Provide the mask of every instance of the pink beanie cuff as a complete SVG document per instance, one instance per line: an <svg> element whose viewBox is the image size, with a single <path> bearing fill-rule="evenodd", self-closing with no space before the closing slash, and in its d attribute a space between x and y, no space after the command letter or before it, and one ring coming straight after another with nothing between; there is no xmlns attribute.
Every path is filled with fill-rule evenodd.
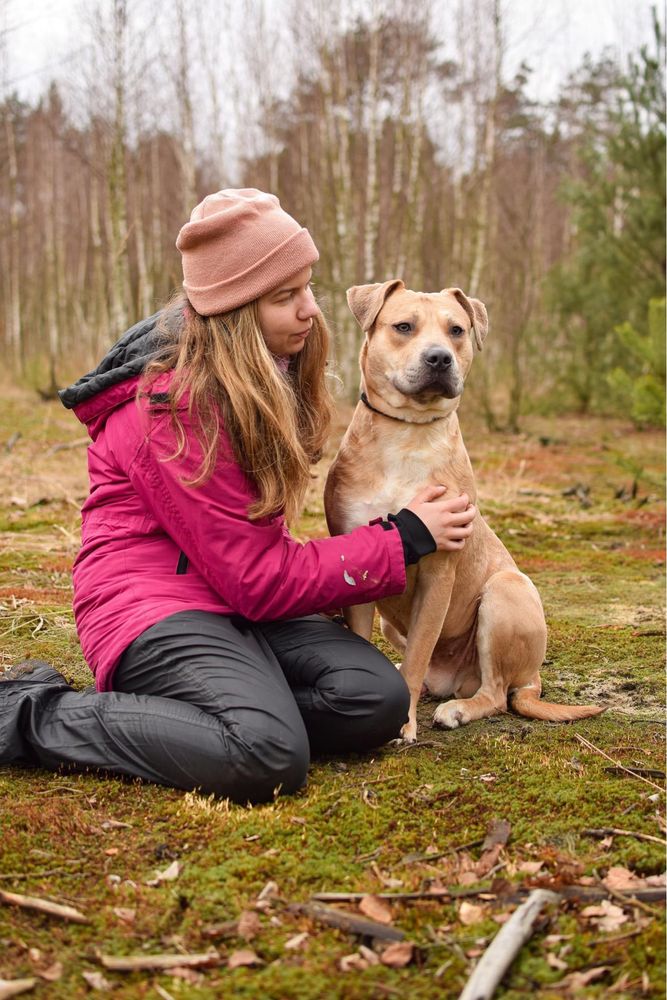
<svg viewBox="0 0 667 1000"><path fill-rule="evenodd" d="M176 244L182 255L184 280L183 285L191 304L198 313L205 316L223 313L241 306L267 293L319 259L318 251L309 233L281 208L277 197L253 189L228 189L209 196L193 210L190 221L181 230Z"/></svg>

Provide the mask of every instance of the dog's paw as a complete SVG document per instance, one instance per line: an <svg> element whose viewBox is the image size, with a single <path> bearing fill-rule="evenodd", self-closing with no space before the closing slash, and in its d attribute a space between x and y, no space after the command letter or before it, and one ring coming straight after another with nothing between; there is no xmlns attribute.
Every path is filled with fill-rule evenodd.
<svg viewBox="0 0 667 1000"><path fill-rule="evenodd" d="M454 700L440 704L435 711L433 719L434 725L438 725L446 728L453 729L457 728L467 722L464 711L459 701Z"/></svg>
<svg viewBox="0 0 667 1000"><path fill-rule="evenodd" d="M415 743L417 739L417 727L416 722L409 722L405 724L401 730L400 737L403 742L411 744Z"/></svg>

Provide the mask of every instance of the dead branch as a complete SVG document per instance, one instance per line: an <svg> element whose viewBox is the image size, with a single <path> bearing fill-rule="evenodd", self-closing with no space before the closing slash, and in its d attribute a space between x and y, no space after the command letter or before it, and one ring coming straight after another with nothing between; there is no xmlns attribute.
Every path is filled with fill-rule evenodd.
<svg viewBox="0 0 667 1000"><path fill-rule="evenodd" d="M546 905L559 902L559 895L548 890L537 889L532 891L528 899L518 908L501 928L479 961L460 995L459 1000L490 1000L504 975L516 957L521 948L532 935L537 918Z"/></svg>
<svg viewBox="0 0 667 1000"><path fill-rule="evenodd" d="M210 952L199 954L164 954L124 956L119 957L102 954L98 956L100 963L107 969L113 971L130 972L140 970L157 970L184 967L193 968L220 964L220 954L213 949Z"/></svg>
<svg viewBox="0 0 667 1000"><path fill-rule="evenodd" d="M53 445L46 452L46 456L51 455L64 450L69 450L90 444L90 436L85 436L87 437L78 438L72 441Z"/></svg>
<svg viewBox="0 0 667 1000"><path fill-rule="evenodd" d="M84 914L72 907L60 904L47 900L0 890L0 902L10 905L14 905L22 908L34 910L77 923L89 923L88 919Z"/></svg>
<svg viewBox="0 0 667 1000"><path fill-rule="evenodd" d="M661 845L667 845L666 839L646 834L636 831L631 831L610 827L604 828L588 828L581 830L582 834L601 839L608 836L628 836L637 839L657 843Z"/></svg>
<svg viewBox="0 0 667 1000"><path fill-rule="evenodd" d="M10 980L0 979L0 1000L7 1000L12 997L33 989L37 982L37 978L23 978L25 979Z"/></svg>
<svg viewBox="0 0 667 1000"><path fill-rule="evenodd" d="M318 903L292 903L287 905L287 911L304 915L318 922L358 935L396 941L403 940L405 936L401 930L345 911L341 911ZM360 898L367 894L361 893Z"/></svg>
<svg viewBox="0 0 667 1000"><path fill-rule="evenodd" d="M574 733L575 738L583 745L587 748L599 754L604 757L621 770L646 783L660 792L664 793L665 789L654 782L631 770L631 769L624 767L621 763L610 756L604 751L593 744L579 733Z"/></svg>

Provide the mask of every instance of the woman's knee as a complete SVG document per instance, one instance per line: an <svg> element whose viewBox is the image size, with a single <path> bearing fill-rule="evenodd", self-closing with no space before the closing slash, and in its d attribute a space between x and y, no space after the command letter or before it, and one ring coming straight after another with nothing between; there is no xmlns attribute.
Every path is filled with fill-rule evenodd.
<svg viewBox="0 0 667 1000"><path fill-rule="evenodd" d="M408 715L409 693L405 682L397 669L377 649L365 650L365 656L356 664L351 664L343 671L329 678L334 684L327 692L327 701L333 710L352 717L363 717L370 736L375 733L375 745L397 736Z"/></svg>
<svg viewBox="0 0 667 1000"><path fill-rule="evenodd" d="M283 727L279 732L240 730L232 734L227 733L217 766L214 761L209 761L198 787L203 793L228 798L237 802L261 803L273 800L277 795L294 793L305 785L310 761L310 750L306 732Z"/></svg>

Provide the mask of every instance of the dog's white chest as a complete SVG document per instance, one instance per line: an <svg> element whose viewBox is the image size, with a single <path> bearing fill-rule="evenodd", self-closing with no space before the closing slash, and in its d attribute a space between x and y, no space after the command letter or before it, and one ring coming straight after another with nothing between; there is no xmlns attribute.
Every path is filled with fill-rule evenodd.
<svg viewBox="0 0 667 1000"><path fill-rule="evenodd" d="M378 517L386 518L388 513L395 513L409 502L424 484L435 481L429 473L436 463L433 448L425 445L409 454L394 455L388 460L373 463L372 468L368 468L366 476L355 484L355 489L348 492L344 499L344 507L345 531L349 531Z"/></svg>

